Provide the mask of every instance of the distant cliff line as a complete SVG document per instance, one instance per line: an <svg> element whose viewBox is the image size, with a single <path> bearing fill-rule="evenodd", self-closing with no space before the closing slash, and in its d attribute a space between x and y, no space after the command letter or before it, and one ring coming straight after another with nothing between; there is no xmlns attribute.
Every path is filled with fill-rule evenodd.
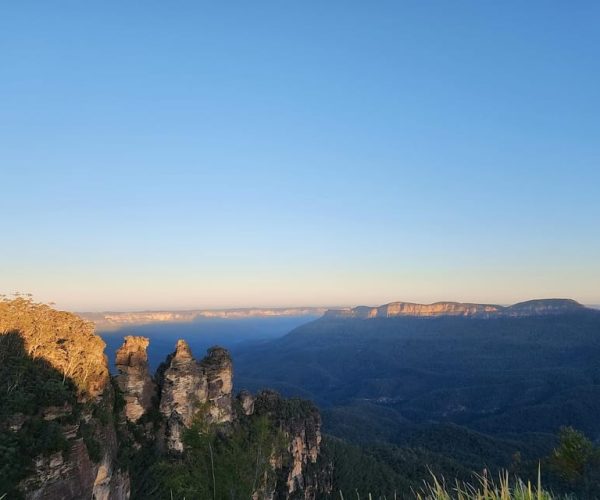
<svg viewBox="0 0 600 500"><path fill-rule="evenodd" d="M139 325L151 323L170 322L191 322L200 318L234 319L280 317L307 316L322 316L328 309L324 307L290 307L288 308L246 308L224 309L204 309L180 311L171 311L167 310L157 311L108 312L90 312L76 313L82 317L93 322L99 328L118 328L124 325Z"/></svg>
<svg viewBox="0 0 600 500"><path fill-rule="evenodd" d="M424 304L398 301L379 306L363 306L329 309L325 307L252 308L214 309L205 309L178 311L161 310L157 311L105 312L89 312L77 313L82 317L95 323L96 327L105 329L118 328L125 325L138 325L165 322L191 322L198 319L237 319L302 316L323 316L327 318L352 318L365 319L376 318L409 317L463 316L476 317L515 317L558 314L588 310L589 308L571 299L560 299L536 299L505 306L493 304L466 303L446 301Z"/></svg>
<svg viewBox="0 0 600 500"><path fill-rule="evenodd" d="M564 314L584 311L589 309L572 299L536 299L507 306L488 304L449 302L438 302L430 304L423 304L404 302L394 302L377 307L361 306L352 308L334 309L326 311L324 318L348 318L365 319L403 317L431 317L450 316L488 318L503 317L519 317Z"/></svg>

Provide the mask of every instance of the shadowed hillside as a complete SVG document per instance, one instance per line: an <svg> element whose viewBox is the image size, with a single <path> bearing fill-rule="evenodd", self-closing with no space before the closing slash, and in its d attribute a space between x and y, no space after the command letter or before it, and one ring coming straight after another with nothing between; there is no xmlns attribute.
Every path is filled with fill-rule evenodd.
<svg viewBox="0 0 600 500"><path fill-rule="evenodd" d="M581 430L594 441L600 438L600 328L600 312L569 301L532 301L496 311L483 310L470 304L466 313L454 303L450 309L451 313L421 316L414 314L389 315L389 308L360 308L327 314L320 319L299 327L283 338L235 352L239 383L249 387L271 385L286 394L312 398L323 408L324 431L362 445L369 455L386 464L401 464L399 471L411 470L411 456L420 456L415 465L425 463L447 476L464 477L472 471L510 469L531 478L535 475L537 461L551 453L561 426L571 426ZM261 358L261 365L251 364L250 359Z"/></svg>
<svg viewBox="0 0 600 500"><path fill-rule="evenodd" d="M326 408L360 404L382 409L379 414L392 416L399 422L453 422L488 432L554 432L562 425L574 425L595 438L600 435L600 423L596 417L600 406L600 312L580 307L563 313L525 315L521 317L503 316L490 318L442 316L438 317L344 318L326 316L296 329L282 339L236 352L239 382L249 386L270 384L289 394L296 393L311 397ZM262 361L261 366L250 363L258 356Z"/></svg>

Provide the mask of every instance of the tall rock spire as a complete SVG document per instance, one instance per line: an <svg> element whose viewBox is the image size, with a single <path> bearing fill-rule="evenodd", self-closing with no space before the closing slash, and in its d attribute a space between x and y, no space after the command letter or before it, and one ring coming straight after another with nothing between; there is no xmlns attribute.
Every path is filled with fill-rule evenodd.
<svg viewBox="0 0 600 500"><path fill-rule="evenodd" d="M116 354L116 365L119 372L116 379L125 399L125 414L127 419L136 423L151 407L156 388L149 371L147 354L146 350L149 344L149 339L144 337L127 336Z"/></svg>
<svg viewBox="0 0 600 500"><path fill-rule="evenodd" d="M175 352L168 357L161 379L161 396L159 410L166 419L165 438L167 449L171 451L182 452L183 448L182 434L184 429L191 426L196 415L207 401L207 381L201 366L196 362L188 345L184 340L178 340Z"/></svg>
<svg viewBox="0 0 600 500"><path fill-rule="evenodd" d="M233 420L232 401L232 392L233 366L230 354L226 349L219 347L213 347L208 350L208 354L201 362L204 371L207 379L208 391L208 400L210 404L208 407L208 416L211 423L218 423L229 422Z"/></svg>

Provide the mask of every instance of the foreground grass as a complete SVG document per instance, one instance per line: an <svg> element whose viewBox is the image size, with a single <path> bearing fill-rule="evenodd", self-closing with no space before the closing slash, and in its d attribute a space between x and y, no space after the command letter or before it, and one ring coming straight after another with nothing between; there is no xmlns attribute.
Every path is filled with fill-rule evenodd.
<svg viewBox="0 0 600 500"><path fill-rule="evenodd" d="M544 490L541 483L541 475L538 470L538 479L535 485L530 482L525 483L517 478L511 479L507 472L501 473L497 480L488 479L487 475L477 476L475 481L471 483L456 482L452 485L447 484L444 480L433 476L430 482L425 484L420 490L413 493L412 500L568 500L570 497L556 496L549 492ZM402 497L395 495L389 498L369 495L366 499L364 496L362 500L400 500ZM361 500L360 496L357 492L355 497L349 496L345 497L340 491L340 500Z"/></svg>
<svg viewBox="0 0 600 500"><path fill-rule="evenodd" d="M517 478L511 481L507 472L501 473L497 481L490 480L486 475L478 476L475 483L457 483L452 487L447 486L444 482L439 480L435 477L419 492L415 492L416 500L533 500L556 500L558 499L542 488L541 481L541 475L538 470L538 480L535 486L528 482L526 484Z"/></svg>

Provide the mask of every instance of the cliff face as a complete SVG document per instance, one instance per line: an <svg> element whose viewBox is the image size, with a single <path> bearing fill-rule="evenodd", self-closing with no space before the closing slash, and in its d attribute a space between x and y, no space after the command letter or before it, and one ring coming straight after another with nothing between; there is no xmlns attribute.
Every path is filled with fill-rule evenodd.
<svg viewBox="0 0 600 500"><path fill-rule="evenodd" d="M21 495L29 499L53 499L87 498L119 500L129 498L129 480L127 474L116 467L117 443L115 426L112 417L114 394L104 350L105 344L93 331L93 325L72 314L54 310L44 304L37 304L26 298L0 301L0 367L2 379L9 384L10 390L0 395L0 431L14 447L7 450L16 466L6 469L1 488L10 494ZM27 470L34 471L23 477Z"/></svg>
<svg viewBox="0 0 600 500"><path fill-rule="evenodd" d="M326 308L310 307L293 307L291 308L252 308L176 311L159 311L123 312L80 313L80 316L95 323L97 327L104 329L116 329L128 324L133 325L162 322L190 322L200 318L216 318L229 319L304 316L319 316L326 312Z"/></svg>
<svg viewBox="0 0 600 500"><path fill-rule="evenodd" d="M541 299L516 304L508 307L497 305L450 302L439 302L431 304L420 304L401 302L396 302L376 307L361 306L354 308L330 310L325 313L325 317L336 318L351 318L364 319L402 317L468 316L483 318L502 317L502 316L521 317L538 315L559 314L579 311L586 308L575 301L568 299Z"/></svg>
<svg viewBox="0 0 600 500"><path fill-rule="evenodd" d="M68 453L58 451L48 456L40 455L34 460L33 472L18 486L26 499L39 500L59 500L85 498L96 500L127 500L130 495L130 481L127 471L119 469L116 465L116 459L118 444L115 430L111 423L103 425L90 413L84 413L80 422L73 425L62 425L62 433L69 441ZM90 450L89 439L102 449L98 452L96 448ZM93 436L82 437L82 432L87 433L91 426Z"/></svg>
<svg viewBox="0 0 600 500"><path fill-rule="evenodd" d="M318 409L310 402L296 399L286 400L274 391L266 390L257 394L252 402L253 414L267 416L279 428L285 437L286 445L285 452L280 456L273 457L273 461L283 480L276 493L285 498L292 496L296 498L299 494L307 500L315 498L318 491L327 491L327 478L323 476L319 470L310 470L312 465L316 464L319 457L321 441L321 419ZM247 401L247 396L244 396L242 401Z"/></svg>
<svg viewBox="0 0 600 500"><path fill-rule="evenodd" d="M137 422L151 407L156 388L149 371L148 358L146 350L150 341L144 337L127 336L124 343L116 354L116 365L118 372L116 379L125 400L125 417L132 422Z"/></svg>

